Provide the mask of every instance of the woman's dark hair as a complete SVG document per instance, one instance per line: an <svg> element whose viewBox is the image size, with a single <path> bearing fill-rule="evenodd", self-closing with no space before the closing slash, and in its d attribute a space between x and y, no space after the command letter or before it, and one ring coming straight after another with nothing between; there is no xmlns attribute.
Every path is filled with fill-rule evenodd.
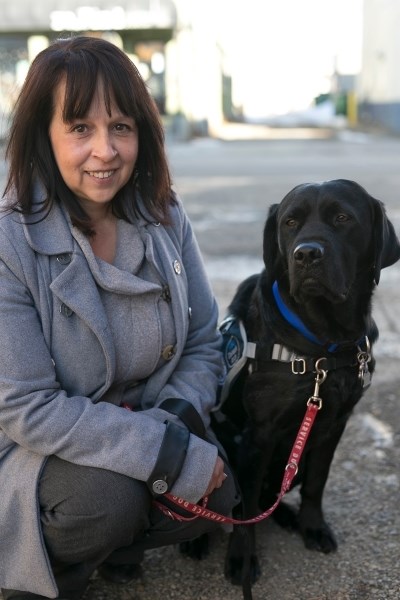
<svg viewBox="0 0 400 600"><path fill-rule="evenodd" d="M40 214L46 216L54 201L64 201L74 223L87 233L91 232L90 220L73 194L64 183L54 157L49 136L49 126L55 110L54 99L56 88L64 77L66 82L65 103L62 117L68 122L75 118L84 118L88 113L100 78L104 83L104 99L106 108L110 115L113 100L124 115L134 118L138 129L139 141L139 150L134 172L130 180L113 200L113 211L116 216L128 220L133 210L137 213L136 194L138 190L148 212L156 221L167 222L168 207L173 201L171 190L171 179L164 144L164 131L156 105L137 69L128 56L114 44L99 38L78 36L55 41L47 48L38 54L32 63L16 103L6 151L6 158L9 164L9 173L5 193L14 196L8 204L9 208L25 213L37 212L38 206L33 206L34 184L38 178L46 192L46 198L40 208Z"/></svg>

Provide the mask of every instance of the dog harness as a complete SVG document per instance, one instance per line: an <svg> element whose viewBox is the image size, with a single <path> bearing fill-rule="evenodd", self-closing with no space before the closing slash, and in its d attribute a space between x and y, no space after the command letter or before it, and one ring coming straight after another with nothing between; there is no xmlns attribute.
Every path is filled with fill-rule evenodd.
<svg viewBox="0 0 400 600"><path fill-rule="evenodd" d="M271 371L299 375L317 372L316 364L322 360L324 370L329 371L345 367L358 367L358 377L364 389L371 384L371 373L368 367L372 357L369 339L366 335L358 341L343 345L319 340L305 325L297 315L289 309L280 296L278 285L276 281L273 286L273 292L276 304L283 318L307 339L318 346L323 346L329 356L317 357L305 356L282 344L276 343L272 340L262 341L249 341L243 322L237 317L231 314L226 316L221 323L219 328L223 339L223 355L225 367L225 378L219 390L217 406L212 410L218 411L227 398L234 383L246 365L250 373Z"/></svg>

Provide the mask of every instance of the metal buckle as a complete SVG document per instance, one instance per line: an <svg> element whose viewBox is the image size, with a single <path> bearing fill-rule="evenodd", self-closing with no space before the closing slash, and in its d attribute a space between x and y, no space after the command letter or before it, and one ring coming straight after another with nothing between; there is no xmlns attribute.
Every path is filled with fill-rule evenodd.
<svg viewBox="0 0 400 600"><path fill-rule="evenodd" d="M291 460L286 466L285 469L286 471L292 468L293 470L294 468L294 476L296 476L298 472L298 465L296 461L295 460Z"/></svg>
<svg viewBox="0 0 400 600"><path fill-rule="evenodd" d="M316 396L313 396L308 399L307 404L308 407L312 404L316 406L317 408L317 410L321 410L322 406L322 400L320 397Z"/></svg>
<svg viewBox="0 0 400 600"><path fill-rule="evenodd" d="M296 375L302 375L306 373L306 362L304 358L299 357L295 357L291 362L291 365L292 373Z"/></svg>

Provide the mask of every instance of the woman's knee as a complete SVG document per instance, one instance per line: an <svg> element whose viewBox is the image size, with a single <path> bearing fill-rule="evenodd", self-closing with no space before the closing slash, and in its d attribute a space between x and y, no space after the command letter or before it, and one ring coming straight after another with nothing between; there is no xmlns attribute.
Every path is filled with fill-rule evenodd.
<svg viewBox="0 0 400 600"><path fill-rule="evenodd" d="M151 503L151 497L145 485L124 475L101 469L76 465L62 460L56 457L49 457L40 481L39 492L39 502L41 510L41 519L44 536L48 546L60 560L66 559L65 555L71 552L71 548L79 549L79 553L86 557L106 545L111 551L118 547L129 544L148 527L148 515ZM83 558L76 555L75 559Z"/></svg>

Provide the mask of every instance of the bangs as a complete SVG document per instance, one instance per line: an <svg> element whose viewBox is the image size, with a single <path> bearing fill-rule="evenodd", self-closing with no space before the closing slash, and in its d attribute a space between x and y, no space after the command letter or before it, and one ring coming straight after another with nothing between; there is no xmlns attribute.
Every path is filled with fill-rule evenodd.
<svg viewBox="0 0 400 600"><path fill-rule="evenodd" d="M69 122L75 119L83 118L88 114L94 97L98 89L99 83L103 83L102 87L104 103L107 112L110 116L112 105L114 102L122 114L138 119L139 115L137 99L132 83L132 72L126 72L125 77L121 77L121 64L113 65L108 56L98 57L86 52L82 52L77 54L71 53L68 58L65 69L66 81L63 115L64 122ZM132 69L134 72L135 68L132 62Z"/></svg>

